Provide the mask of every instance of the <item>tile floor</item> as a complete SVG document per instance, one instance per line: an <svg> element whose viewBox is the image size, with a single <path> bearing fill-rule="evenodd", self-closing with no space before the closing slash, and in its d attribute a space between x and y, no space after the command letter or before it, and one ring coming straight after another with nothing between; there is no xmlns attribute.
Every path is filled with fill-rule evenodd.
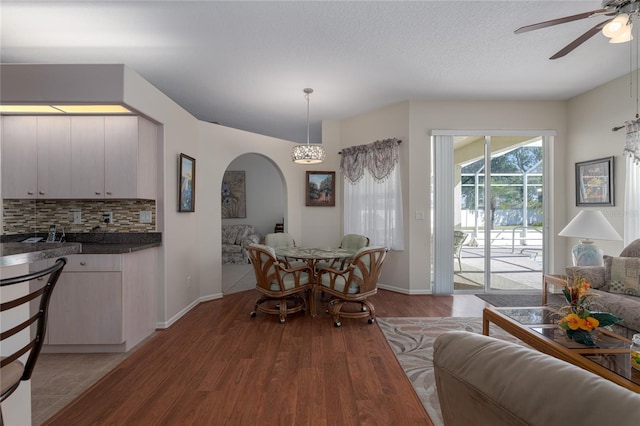
<svg viewBox="0 0 640 426"><path fill-rule="evenodd" d="M41 353L33 373L31 382L32 390L32 426L39 426L105 375L129 355L124 353L70 354L53 354Z"/></svg>

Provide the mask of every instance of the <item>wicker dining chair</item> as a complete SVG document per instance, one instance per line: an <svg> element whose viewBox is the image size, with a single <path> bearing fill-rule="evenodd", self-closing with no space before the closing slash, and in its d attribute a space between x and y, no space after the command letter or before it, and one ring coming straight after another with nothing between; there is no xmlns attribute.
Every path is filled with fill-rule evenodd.
<svg viewBox="0 0 640 426"><path fill-rule="evenodd" d="M344 249L356 251L364 247L368 247L370 243L370 239L364 235L356 234L347 234L343 236L339 248ZM347 258L341 259L334 259L330 262L318 262L316 266L316 270L320 268L325 268L344 269L346 264L351 259Z"/></svg>
<svg viewBox="0 0 640 426"><path fill-rule="evenodd" d="M10 353L3 355L0 361L0 402L6 400L19 386L22 381L30 380L44 342L44 338L46 331L48 307L52 292L67 261L66 258L59 258L54 265L39 271L11 278L4 278L0 280L0 286L3 298L0 307L0 311L3 316L7 315L11 318L26 319L16 326L14 321L5 328L8 322L3 321L0 339L3 348L12 348ZM14 296L12 291L18 284L23 284L26 290L18 296ZM4 424L1 409L0 411L0 425ZM25 363L20 359L28 353ZM35 324L35 333L30 327ZM26 333L30 333L28 337L24 337ZM37 303L38 309L33 308Z"/></svg>
<svg viewBox="0 0 640 426"><path fill-rule="evenodd" d="M292 235L288 233L272 233L265 235L264 244L265 245L275 249L278 248L295 247L296 245L295 241ZM283 257L277 256L279 261L284 262L287 268L295 268L300 267L306 265L306 263L298 260L288 259Z"/></svg>
<svg viewBox="0 0 640 426"><path fill-rule="evenodd" d="M317 270L317 284L313 287L312 298L315 298L315 293L319 291L329 295L328 311L332 316L335 327L341 327L340 317L351 318L369 318L368 322L372 324L375 320L375 308L367 298L377 293L377 284L383 262L389 249L385 247L362 247L353 257L345 269L339 270L328 268L321 268ZM343 310L344 304L359 304L359 311Z"/></svg>
<svg viewBox="0 0 640 426"><path fill-rule="evenodd" d="M256 302L254 311L251 312L251 317L255 317L258 311L269 314L279 315L279 323L284 323L288 314L306 311L307 304L305 291L311 290L313 283L313 270L307 265L291 268L287 268L285 264L277 259L273 248L264 245L252 244L247 247L251 262L253 266L256 280L256 288L262 295Z"/></svg>

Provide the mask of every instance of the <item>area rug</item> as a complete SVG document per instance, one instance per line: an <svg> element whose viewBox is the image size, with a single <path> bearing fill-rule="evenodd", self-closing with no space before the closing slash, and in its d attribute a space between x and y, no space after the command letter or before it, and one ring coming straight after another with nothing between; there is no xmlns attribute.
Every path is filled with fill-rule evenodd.
<svg viewBox="0 0 640 426"><path fill-rule="evenodd" d="M443 422L435 383L433 367L433 342L437 336L448 331L457 330L462 330L481 334L482 322L481 318L465 317L445 317L405 318L397 317L395 318L377 318L377 322L403 369L410 381L435 426L442 426ZM489 334L494 337L513 342L519 341L501 329L491 324Z"/></svg>
<svg viewBox="0 0 640 426"><path fill-rule="evenodd" d="M496 307L519 307L540 306L542 296L540 292L535 294L476 294L476 296ZM563 304L563 299L560 295L549 294L547 303L548 305L559 306Z"/></svg>

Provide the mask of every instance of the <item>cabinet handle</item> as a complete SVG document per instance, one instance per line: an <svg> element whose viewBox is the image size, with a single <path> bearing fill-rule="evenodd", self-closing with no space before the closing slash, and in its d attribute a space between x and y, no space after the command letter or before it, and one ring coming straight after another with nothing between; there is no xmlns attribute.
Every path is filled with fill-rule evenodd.
<svg viewBox="0 0 640 426"><path fill-rule="evenodd" d="M108 191L105 193L108 195L112 195L112 192Z"/></svg>
<svg viewBox="0 0 640 426"><path fill-rule="evenodd" d="M45 195L45 192L41 191L39 191L40 196L41 195Z"/></svg>
<svg viewBox="0 0 640 426"><path fill-rule="evenodd" d="M96 190L95 195L100 195L101 193L97 191Z"/></svg>
<svg viewBox="0 0 640 426"><path fill-rule="evenodd" d="M29 195L33 195L34 193L31 191L27 191L28 196Z"/></svg>
<svg viewBox="0 0 640 426"><path fill-rule="evenodd" d="M81 266L85 266L86 264L86 262L82 261L80 263Z"/></svg>

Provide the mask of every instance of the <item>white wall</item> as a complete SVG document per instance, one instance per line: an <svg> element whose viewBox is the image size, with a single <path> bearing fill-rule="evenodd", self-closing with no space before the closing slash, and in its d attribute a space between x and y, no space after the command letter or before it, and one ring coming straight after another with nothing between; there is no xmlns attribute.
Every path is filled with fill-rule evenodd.
<svg viewBox="0 0 640 426"><path fill-rule="evenodd" d="M367 143L390 137L396 137L403 140L400 148L403 171L403 185L405 232L405 251L391 253L383 271L381 283L398 291L414 294L430 292L430 210L430 159L429 135L432 130L556 130L557 134L553 148L555 160L553 171L555 181L551 198L560 201L553 204L553 217L564 217L565 181L566 108L566 102L538 102L410 101L391 106L340 122L341 147ZM566 263L565 254L565 240L559 237L554 237L553 245L561 249L552 253L553 265L548 265L550 271L563 270ZM560 229L551 217L549 235L555 236ZM425 211L426 220L415 220L415 211Z"/></svg>
<svg viewBox="0 0 640 426"><path fill-rule="evenodd" d="M246 218L236 218L222 219L222 224L250 224L263 236L274 231L275 223L281 223L285 214L285 202L283 182L278 169L270 160L260 155L250 153L239 156L230 163L226 170L245 171L246 211ZM210 186L214 188L216 183L211 181Z"/></svg>
<svg viewBox="0 0 640 426"><path fill-rule="evenodd" d="M624 203L626 163L622 153L625 143L625 130L612 131L613 127L621 125L626 121L635 119L636 109L635 95L630 96L630 76L626 75L596 88L572 99L568 103L568 113L567 122L568 140L566 162L567 171L565 184L566 198L566 215L559 219L563 227L581 210L595 208L575 207L575 163L614 156L614 195L615 207L598 207L620 235L624 235ZM597 245L607 254L617 256L623 248L623 241L596 241ZM570 260L570 248L577 243L577 239L567 239L566 256ZM635 88L636 81L632 82Z"/></svg>

